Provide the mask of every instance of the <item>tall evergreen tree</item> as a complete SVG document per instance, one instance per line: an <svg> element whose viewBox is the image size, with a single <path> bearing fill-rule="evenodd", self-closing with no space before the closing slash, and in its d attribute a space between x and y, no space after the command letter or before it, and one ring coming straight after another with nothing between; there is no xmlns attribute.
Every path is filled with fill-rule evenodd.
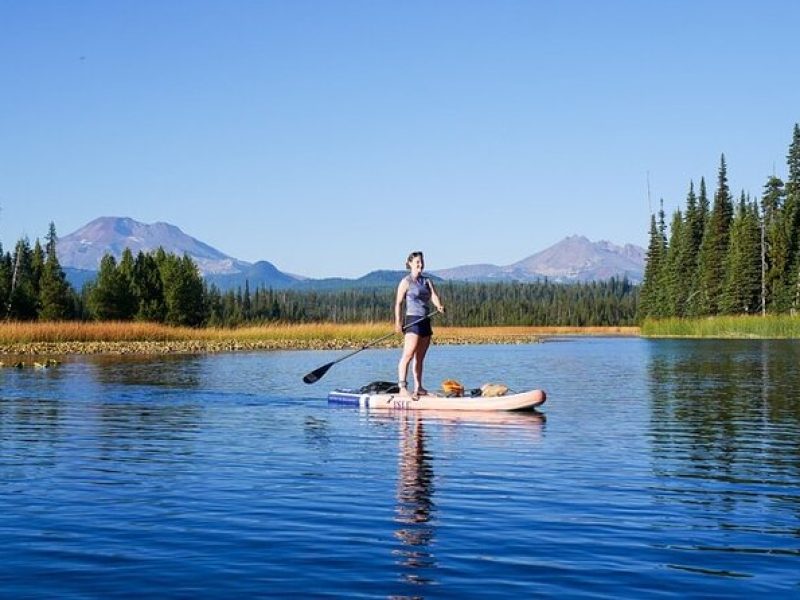
<svg viewBox="0 0 800 600"><path fill-rule="evenodd" d="M712 209L707 221L698 259L698 269L699 289L698 298L700 314L709 315L717 314L725 280L725 260L728 250L733 207L732 200L728 184L726 163L724 153L721 157L717 186Z"/></svg>
<svg viewBox="0 0 800 600"><path fill-rule="evenodd" d="M117 268L117 275L119 279L119 284L124 291L122 298L122 303L119 310L125 320L131 320L136 316L139 306L140 301L134 281L135 269L135 262L130 248L126 247L122 253Z"/></svg>
<svg viewBox="0 0 800 600"><path fill-rule="evenodd" d="M704 177L701 177L698 196L698 217L699 239L701 239L705 232L706 223L709 217L710 209L710 203L708 197L706 182Z"/></svg>
<svg viewBox="0 0 800 600"><path fill-rule="evenodd" d="M705 216L702 213L694 189L694 183L690 182L689 189L687 193L686 203L684 236L687 246L687 252L691 255L694 260L695 265L703 233L704 221Z"/></svg>
<svg viewBox="0 0 800 600"><path fill-rule="evenodd" d="M33 252L27 238L23 238L17 242L11 262L11 269L12 273L7 312L9 318L19 320L34 320L37 315L38 299L35 290L33 263Z"/></svg>
<svg viewBox="0 0 800 600"><path fill-rule="evenodd" d="M245 278L245 287L244 291L243 298L242 310L244 318L248 321L252 319L252 306L250 290L249 285L249 280Z"/></svg>
<svg viewBox="0 0 800 600"><path fill-rule="evenodd" d="M38 238L34 241L34 244L31 256L31 279L33 287L33 293L36 299L37 312L39 307L39 302L40 284L45 261L45 256L44 251Z"/></svg>
<svg viewBox="0 0 800 600"><path fill-rule="evenodd" d="M664 308L661 312L662 316L677 316L683 313L685 300L688 295L688 287L689 281L684 270L684 253L683 244L685 237L683 230L685 226L681 210L676 210L673 215L670 227L670 237L664 262L662 283L664 300Z"/></svg>
<svg viewBox="0 0 800 600"><path fill-rule="evenodd" d="M703 293L700 274L700 252L709 215L709 203L705 179L701 177L698 194L696 198L696 209L693 213L688 207L688 202L694 197L691 193L687 196L687 221L691 222L691 227L686 231L686 235L691 235L691 243L687 246L692 252L690 268L690 289L685 304L685 316L698 316L704 314L705 308L702 293ZM690 192L694 189L690 183Z"/></svg>
<svg viewBox="0 0 800 600"><path fill-rule="evenodd" d="M88 294L88 308L93 318L97 320L128 320L132 317L127 307L130 299L130 289L118 271L116 259L110 254L105 254L101 260L100 266L97 277Z"/></svg>
<svg viewBox="0 0 800 600"><path fill-rule="evenodd" d="M788 169L787 178L787 195L792 195L800 193L800 124L795 123L793 131L793 136L787 156L787 165Z"/></svg>
<svg viewBox="0 0 800 600"><path fill-rule="evenodd" d="M704 223L705 218L694 191L694 185L692 181L687 194L685 215L681 230L681 234L678 240L677 257L677 268L681 278L681 289L675 307L675 316L687 316L692 314L692 295L697 289L696 278L699 251L702 240Z"/></svg>
<svg viewBox="0 0 800 600"><path fill-rule="evenodd" d="M58 260L56 248L57 240L55 225L51 221L46 239L45 260L39 285L39 319L48 321L57 320L64 320L72 317L74 310L74 304L73 293Z"/></svg>
<svg viewBox="0 0 800 600"><path fill-rule="evenodd" d="M755 314L760 307L761 275L760 228L757 209L754 203L748 202L743 193L737 208L731 227L729 250L725 260L725 283L719 311L729 314Z"/></svg>
<svg viewBox="0 0 800 600"><path fill-rule="evenodd" d="M783 180L775 176L771 176L765 185L761 204L765 243L766 265L766 273L765 280L767 309L777 313L784 312L789 309L791 303L789 281L791 258L791 227L785 211L785 192Z"/></svg>
<svg viewBox="0 0 800 600"><path fill-rule="evenodd" d="M646 318L659 316L663 305L661 291L659 287L662 279L666 252L666 243L663 230L659 225L655 215L651 215L651 222L648 248L646 254L646 262L638 309L640 321Z"/></svg>
<svg viewBox="0 0 800 600"><path fill-rule="evenodd" d="M766 225L775 220L779 212L783 207L785 194L784 183L781 179L774 175L768 178L767 182L764 186L761 202L761 210Z"/></svg>
<svg viewBox="0 0 800 600"><path fill-rule="evenodd" d="M154 254L139 251L134 262L132 282L134 294L138 301L135 318L140 321L165 322L166 312L163 284L160 271Z"/></svg>
<svg viewBox="0 0 800 600"><path fill-rule="evenodd" d="M792 233L790 245L791 263L792 263L788 283L792 291L791 310L796 311L800 309L800 125L795 124L793 131L793 136L787 156L787 164L786 199L785 210L787 226Z"/></svg>
<svg viewBox="0 0 800 600"><path fill-rule="evenodd" d="M171 255L162 264L162 278L164 285L166 312L166 322L172 325L187 326L198 326L202 324L205 317L204 311L203 282L195 264L187 254L181 259Z"/></svg>

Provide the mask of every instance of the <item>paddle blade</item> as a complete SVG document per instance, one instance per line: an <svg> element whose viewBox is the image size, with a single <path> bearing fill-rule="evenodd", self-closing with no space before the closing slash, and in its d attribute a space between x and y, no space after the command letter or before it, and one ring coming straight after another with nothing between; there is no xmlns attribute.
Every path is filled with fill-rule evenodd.
<svg viewBox="0 0 800 600"><path fill-rule="evenodd" d="M322 366L307 374L303 377L303 381L307 384L312 384L322 378L329 369L333 366L334 362L332 362Z"/></svg>

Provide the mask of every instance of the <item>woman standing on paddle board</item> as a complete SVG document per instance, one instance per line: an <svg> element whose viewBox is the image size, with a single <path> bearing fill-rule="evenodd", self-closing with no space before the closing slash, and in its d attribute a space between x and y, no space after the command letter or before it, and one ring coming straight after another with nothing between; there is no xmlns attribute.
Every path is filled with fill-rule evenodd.
<svg viewBox="0 0 800 600"><path fill-rule="evenodd" d="M401 395L410 395L407 388L407 373L409 364L413 358L414 395L424 395L428 393L422 385L424 359L432 338L432 330L429 315L429 305L431 301L438 311L444 312L444 307L437 294L431 280L423 275L424 263L423 253L418 251L410 254L407 259L406 268L411 272L399 282L395 304L395 329L399 334L405 330L404 347L398 366L398 382ZM405 315L403 319L402 303L405 303Z"/></svg>

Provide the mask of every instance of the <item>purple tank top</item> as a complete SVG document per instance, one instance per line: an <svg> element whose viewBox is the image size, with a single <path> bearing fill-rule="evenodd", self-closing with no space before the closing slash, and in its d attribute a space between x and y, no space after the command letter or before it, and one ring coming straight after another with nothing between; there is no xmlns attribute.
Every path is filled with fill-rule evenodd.
<svg viewBox="0 0 800 600"><path fill-rule="evenodd" d="M429 313L428 304L431 298L431 292L425 277L421 276L415 281L409 274L406 278L408 280L409 286L405 296L406 308L406 314L413 316L424 316Z"/></svg>

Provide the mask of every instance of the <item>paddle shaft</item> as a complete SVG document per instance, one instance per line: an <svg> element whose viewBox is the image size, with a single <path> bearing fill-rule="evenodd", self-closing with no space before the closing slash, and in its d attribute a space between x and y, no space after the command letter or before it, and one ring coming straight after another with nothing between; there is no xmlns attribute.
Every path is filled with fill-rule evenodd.
<svg viewBox="0 0 800 600"><path fill-rule="evenodd" d="M304 376L303 381L310 384L317 381L334 365L370 347L395 335L395 331L373 341L335 360L320 367ZM413 326L433 316L440 311L436 310L424 316L403 326L402 329L404 331L408 328Z"/></svg>
<svg viewBox="0 0 800 600"><path fill-rule="evenodd" d="M375 340L348 354L339 358L331 363L331 366L348 358L370 347L395 335L395 331ZM430 313L402 327L403 331L435 315L439 310Z"/></svg>

